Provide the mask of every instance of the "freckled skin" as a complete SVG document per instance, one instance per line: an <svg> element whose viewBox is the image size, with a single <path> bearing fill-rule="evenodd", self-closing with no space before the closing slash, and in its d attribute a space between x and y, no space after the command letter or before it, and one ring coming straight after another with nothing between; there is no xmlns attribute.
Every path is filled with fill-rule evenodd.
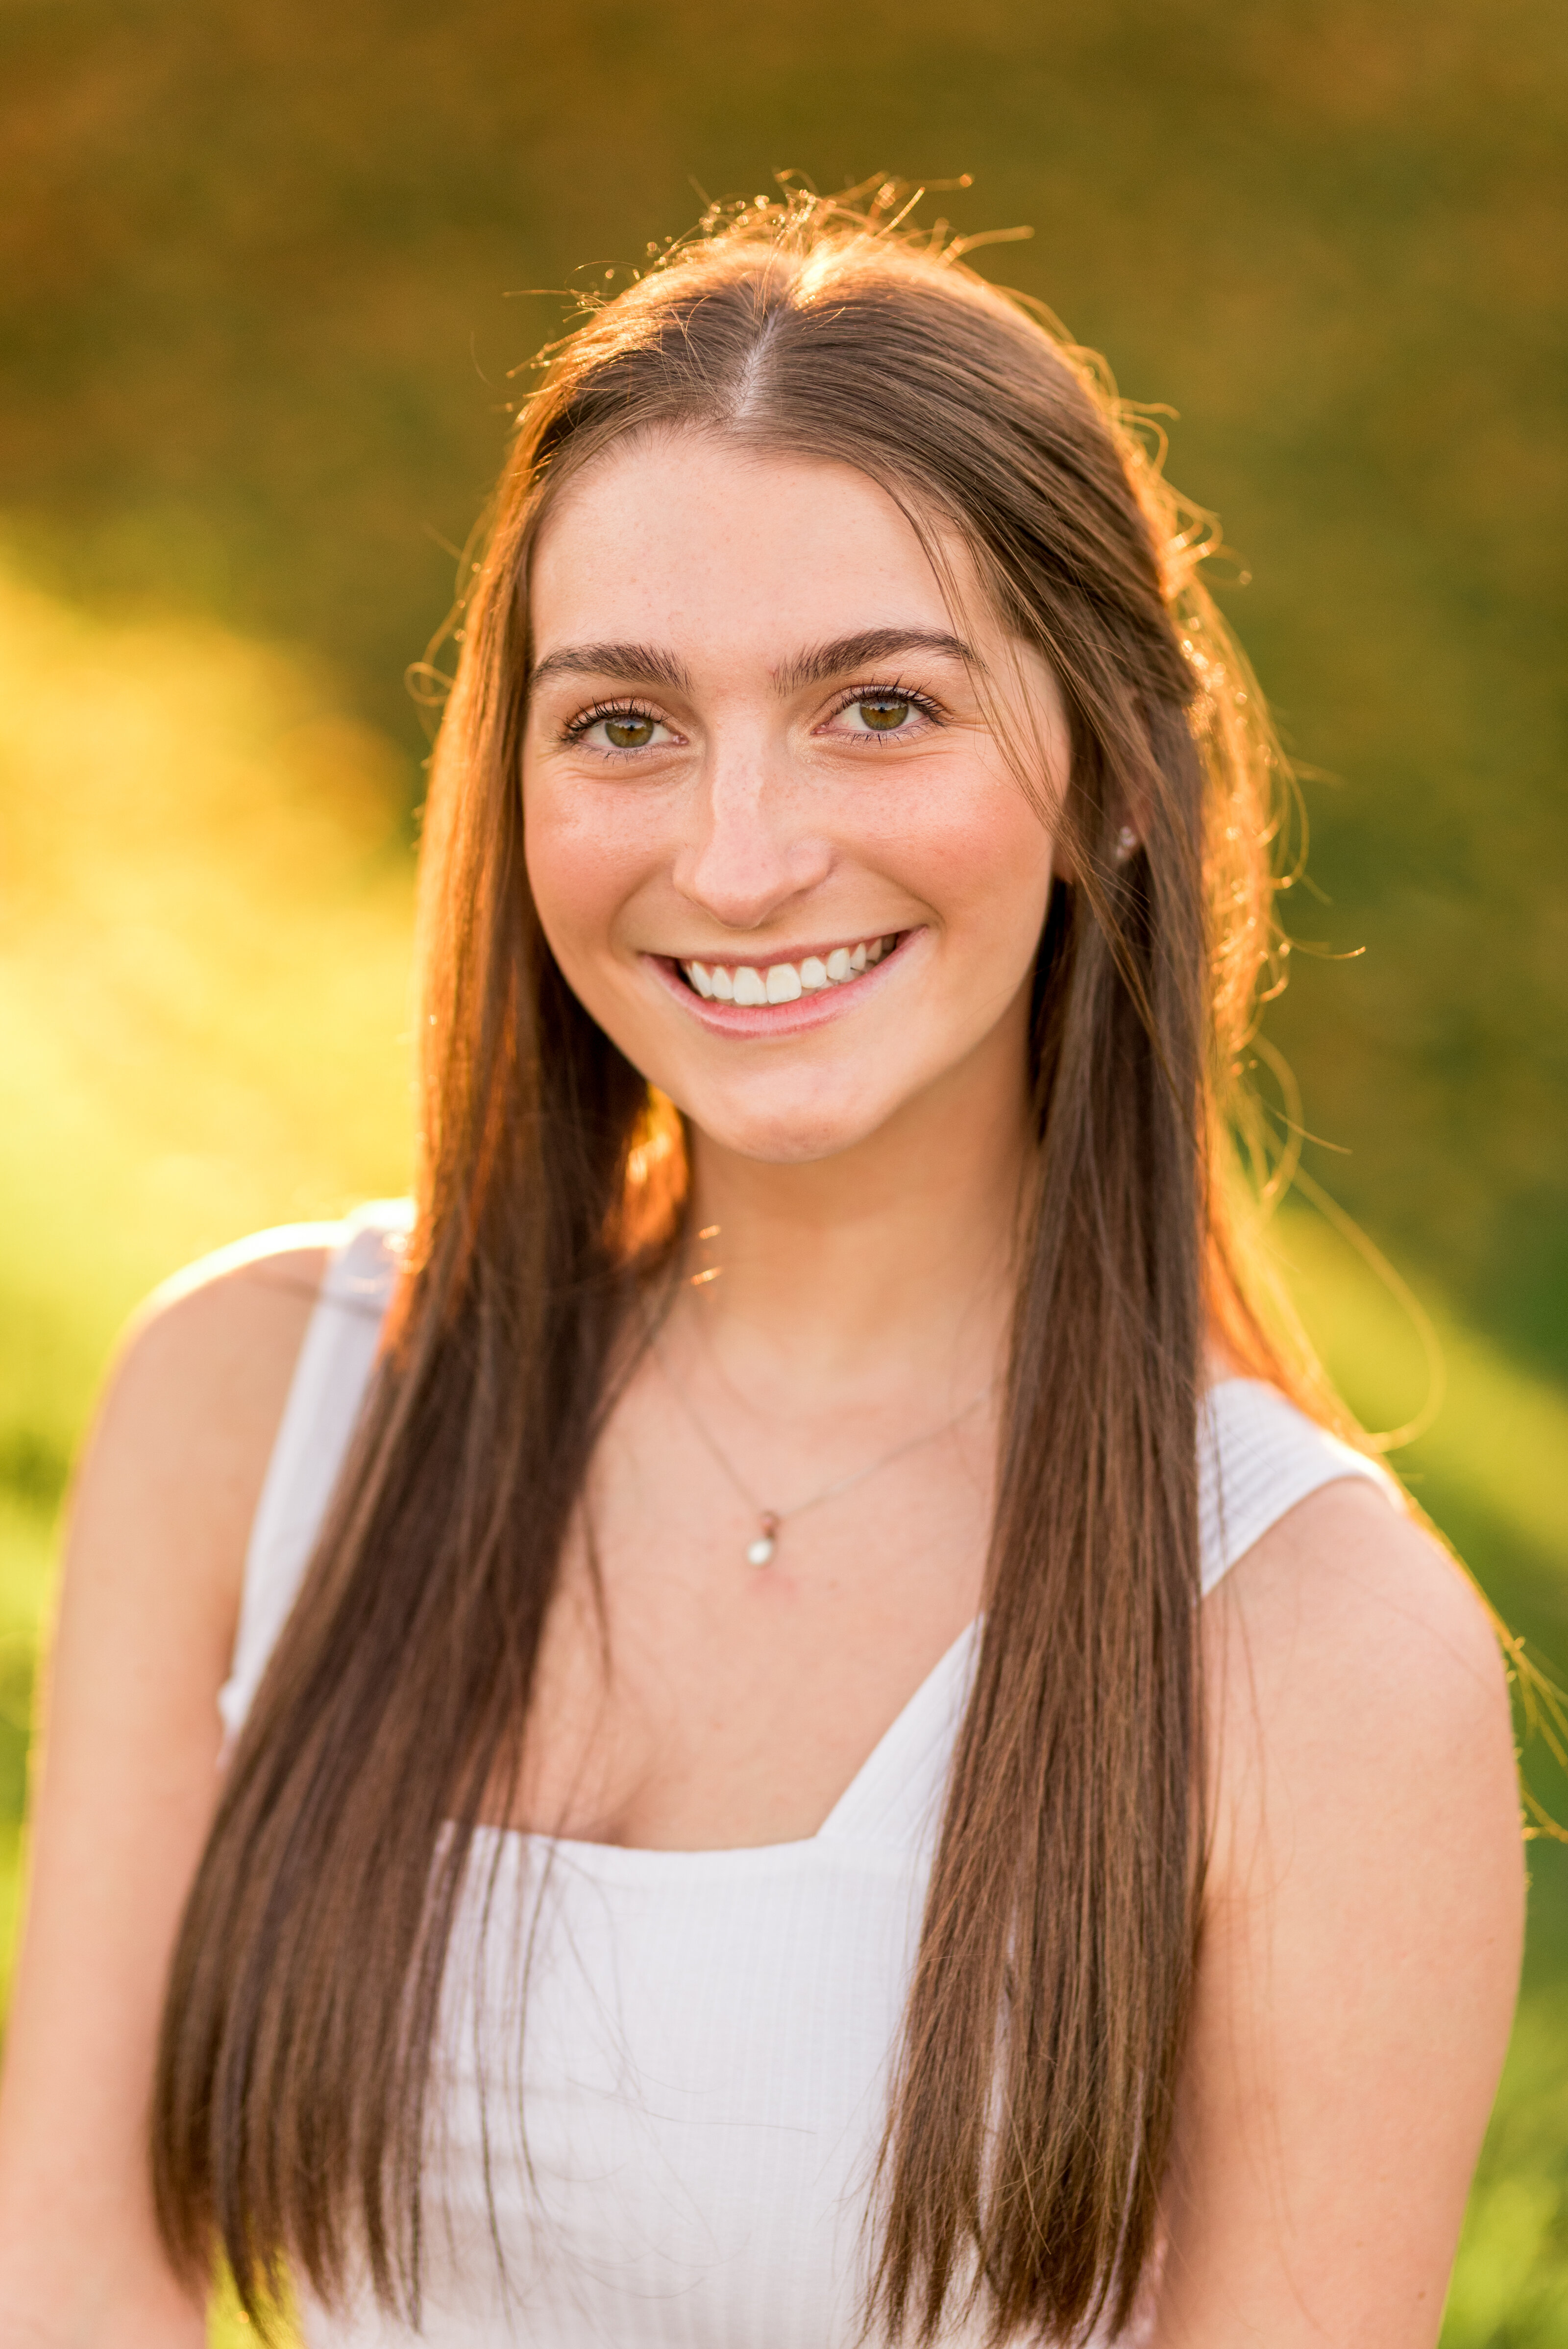
<svg viewBox="0 0 1568 2349"><path fill-rule="evenodd" d="M1022 1011L1052 876L1052 837L988 725L971 668L953 655L906 651L841 678L780 692L780 667L819 646L870 629L909 627L962 636L1012 708L1023 740L1045 740L1054 771L1038 778L1043 800L1064 780L1064 726L1047 665L1006 638L958 556L967 609L954 616L912 527L884 491L847 467L758 458L709 439L681 435L610 451L572 486L542 531L530 584L535 658L567 644L629 643L667 648L688 673L685 689L638 688L630 698L658 722L649 747L617 754L602 723L576 740L563 734L579 712L629 695L617 676L548 678L530 708L524 765L528 868L543 924L567 979L607 1033L716 1141L749 1156L785 1163L848 1150L988 1050L1017 1058ZM754 964L760 970L806 949L898 932L915 933L884 983L849 1015L796 1039L716 1041L648 968L649 955ZM846 688L919 691L940 708L890 730L839 709Z"/></svg>

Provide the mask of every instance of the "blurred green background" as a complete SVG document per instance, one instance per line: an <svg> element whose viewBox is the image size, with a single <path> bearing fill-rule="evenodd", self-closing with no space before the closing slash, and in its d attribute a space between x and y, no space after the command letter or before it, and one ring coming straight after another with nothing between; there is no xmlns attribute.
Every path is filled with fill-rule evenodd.
<svg viewBox="0 0 1568 2349"><path fill-rule="evenodd" d="M1127 397L1173 407L1171 475L1226 523L1225 597L1308 776L1310 882L1286 903L1299 951L1268 1030L1303 1087L1308 1166L1399 1267L1440 1332L1449 1387L1433 1426L1397 1463L1538 1654L1568 1661L1568 1167L1563 1104L1568 1060L1568 804L1560 787L1568 481L1563 426L1568 15L1543 0L984 0L763 9L389 1L5 0L0 11L0 1889L14 1911L32 1674L64 1475L118 1324L146 1287L192 1255L265 1223L320 1215L406 1181L409 849L426 740L401 678L441 618L532 352L559 325L560 298L691 224L705 195L755 191L789 167L830 191L877 170L975 183L930 202L965 231L1032 223L1035 238L980 257L1106 353ZM1449 2304L1447 2349L1568 2344L1568 1869L1537 1841L1526 1996ZM1374 1426L1405 1423L1428 1393L1414 1325L1341 1237L1299 1209L1281 1220L1279 1251L1349 1400ZM1537 1751L1535 1781L1561 1813L1563 1792Z"/></svg>

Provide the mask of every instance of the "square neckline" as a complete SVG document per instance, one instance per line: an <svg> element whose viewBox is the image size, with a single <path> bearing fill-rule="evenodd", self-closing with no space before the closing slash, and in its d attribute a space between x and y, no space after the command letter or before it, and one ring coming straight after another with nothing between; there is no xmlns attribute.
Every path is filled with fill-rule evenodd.
<svg viewBox="0 0 1568 2349"><path fill-rule="evenodd" d="M984 1618L979 1613L967 1623L910 1694L811 1836L753 1845L652 1847L556 1836L527 1828L487 1827L477 1832L510 1847L516 1855L537 1848L594 1876L649 1880L671 1874L688 1878L739 1871L774 1872L842 1852L853 1852L857 1867L875 1862L879 1855L897 1868L908 1868L918 1837L907 1815L902 1837L878 1822L889 1806L883 1788L896 1764L900 1783L913 1778L930 1755L939 1727L952 1723L957 1713L955 1680L972 1670ZM1272 1411L1279 1409L1309 1427L1316 1444L1335 1455L1328 1476L1365 1475L1390 1486L1388 1474L1312 1422L1269 1382L1235 1373L1209 1382L1199 1401L1199 1429L1217 1448L1220 1418L1239 1409L1249 1392ZM1249 1527L1234 1547L1222 1523L1215 1529L1221 1557L1200 1558L1200 1598L1205 1598L1252 1537ZM1303 1490L1324 1480L1320 1464Z"/></svg>
<svg viewBox="0 0 1568 2349"><path fill-rule="evenodd" d="M244 1589L230 1674L218 1696L228 1744L235 1734L293 1599L371 1371L400 1241L410 1219L406 1202L377 1202L350 1219L328 1265L294 1376L247 1547ZM957 1728L957 1674L975 1655L983 1618L977 1613L940 1656L885 1730L811 1836L763 1844L665 1847L563 1837L485 1823L474 1834L491 1847L522 1853L538 1847L578 1869L628 1877L777 1869L853 1847L860 1865L884 1860L904 1868L930 1817L949 1755L931 1771L940 1732ZM1295 1425L1286 1454L1307 1447L1315 1456L1283 1499L1247 1493L1238 1513L1218 1491L1213 1527L1203 1525L1209 1497L1200 1488L1200 1526L1221 1556L1202 1560L1205 1593L1266 1524L1319 1482L1344 1475L1371 1476L1397 1495L1387 1472L1309 1420L1270 1383L1233 1373L1210 1381L1202 1396L1200 1483L1220 1484L1221 1423L1253 1418L1281 1424L1240 1431L1250 1469L1272 1468L1282 1430Z"/></svg>
<svg viewBox="0 0 1568 2349"><path fill-rule="evenodd" d="M750 1845L657 1847L560 1836L531 1828L483 1825L475 1829L475 1840L510 1848L515 1855L535 1848L594 1874L651 1875L670 1865L688 1874L718 1872L725 1863L765 1871L824 1852L853 1851L858 1866L881 1846L899 1868L908 1866L909 1852L895 1839L857 1829L856 1814L867 1810L895 1761L911 1768L929 1749L940 1700L948 1696L950 1684L972 1661L983 1617L971 1618L919 1683L862 1762L817 1828L809 1836Z"/></svg>

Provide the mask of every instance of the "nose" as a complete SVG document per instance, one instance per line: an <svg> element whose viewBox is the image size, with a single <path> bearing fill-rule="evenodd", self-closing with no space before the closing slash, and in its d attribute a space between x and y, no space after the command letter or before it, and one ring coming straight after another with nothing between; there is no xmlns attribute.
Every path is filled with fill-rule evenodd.
<svg viewBox="0 0 1568 2349"><path fill-rule="evenodd" d="M834 860L833 844L815 821L810 792L774 770L760 745L747 750L738 746L712 750L693 797L691 827L678 851L673 877L683 896L722 927L742 931L760 929L826 877Z"/></svg>

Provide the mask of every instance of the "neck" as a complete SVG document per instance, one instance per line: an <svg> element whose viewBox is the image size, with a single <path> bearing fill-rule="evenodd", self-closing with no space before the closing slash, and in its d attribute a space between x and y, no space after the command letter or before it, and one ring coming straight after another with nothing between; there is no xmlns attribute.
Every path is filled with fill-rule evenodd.
<svg viewBox="0 0 1568 2349"><path fill-rule="evenodd" d="M856 1147L826 1159L785 1165L742 1158L700 1133L693 1135L693 1238L681 1312L700 1316L731 1369L759 1401L810 1396L818 1405L882 1391L918 1391L938 1408L955 1406L998 1374L1010 1316L1019 1206L1033 1154L1021 1034L992 1037L977 1054Z"/></svg>

